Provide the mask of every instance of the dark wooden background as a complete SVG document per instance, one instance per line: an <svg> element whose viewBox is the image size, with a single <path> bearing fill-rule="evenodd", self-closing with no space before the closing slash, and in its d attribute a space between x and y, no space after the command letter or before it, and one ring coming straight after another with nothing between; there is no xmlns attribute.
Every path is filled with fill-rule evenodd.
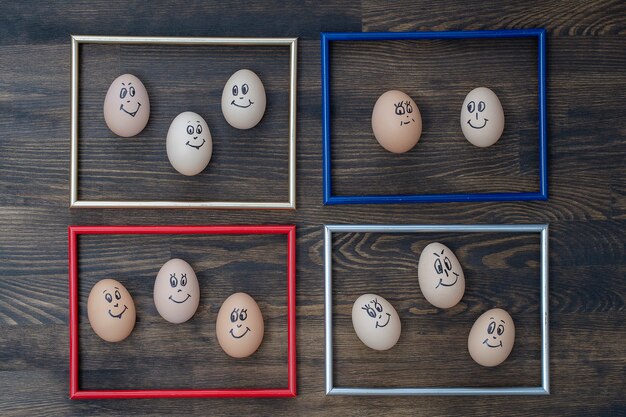
<svg viewBox="0 0 626 417"><path fill-rule="evenodd" d="M454 1L381 3L365 0L358 2L255 2L236 4L145 2L1 3L0 8L0 256L0 415L155 414L292 415L307 414L364 415L625 414L626 331L624 261L626 210L624 153L626 86L626 5L621 1L545 2L535 5L489 1L458 4ZM68 356L67 225L72 224L245 224L297 224L297 305L298 397L293 399L236 399L85 401L68 401ZM69 210L70 34L201 36L298 36L297 211ZM387 31L520 28L545 27L548 31L549 201L541 202L351 206L322 207L319 31ZM446 397L390 398L326 397L324 393L323 260L322 223L529 223L550 222L550 292L551 396L543 397L450 398ZM284 196L284 127L280 104L286 95L284 74L269 71L285 62L282 52L275 52L276 61L260 56L256 62L240 53L213 71L205 65L221 61L196 51L187 74L181 64L171 67L181 79L194 78L193 87L170 78L154 59L154 49L90 48L94 85L85 85L85 114L94 114L93 122L80 121L84 135L81 193L88 198L114 197L126 193L205 198ZM346 235L336 241L336 290L337 382L344 384L447 383L493 379L495 385L538 383L536 302L537 240L528 236L438 236L457 252L468 272L468 292L461 305L445 313L431 309L416 291L415 263L419 252L430 236ZM336 117L348 123L332 127L337 137L336 192L349 194L368 187L390 190L503 187L527 190L536 185L535 145L525 145L536 133L536 116L516 104L533 105L533 80L525 59L534 55L533 45L520 43L519 56L525 60L516 67L510 47L495 42L484 47L494 53L481 60L458 45L422 47L427 63L414 56L404 66L393 60L396 51L414 50L403 43L388 49L374 49L363 70L333 74L345 78L346 98L364 99L352 109L337 109ZM147 331L165 332L150 304L150 278L164 257L188 255L207 283L198 316L179 331L197 343L214 344L210 328L220 299L244 285L255 291L273 329L253 369L263 378L280 383L283 377L280 291L272 265L282 265L281 243L275 239L173 240L82 240L85 280L112 276L145 279L146 286L127 278L142 314L133 338L155 344L147 359L164 358L165 368L150 368L129 349L108 362L93 351L104 347L84 330L84 382L89 387L120 375L125 384L151 383L165 372L190 373L189 383L235 382L224 358L209 357L209 346L198 352L171 337L166 347L176 346L190 359L182 369L171 364L177 357ZM403 172L388 169L388 156L374 146L362 117L378 90L411 81L406 88L421 108L426 131L415 151L398 160ZM141 71L153 100L154 116L145 132L145 155L140 140L113 140L98 118L99 92L109 78L121 70ZM187 182L172 174L158 141L169 120L185 109L204 114L216 141L216 156L208 172ZM346 321L350 300L380 285L408 322L398 345L384 361L361 348ZM465 91L478 82L497 84L511 126L489 156L473 152L454 129ZM505 305L520 324L518 342L509 361L491 373L476 367L460 351L471 319L494 303ZM261 68L272 105L258 129L243 133L225 126L215 104L224 80L244 60ZM363 58L364 50L348 45L332 49L339 69ZM450 360L444 361L427 348L430 343L450 343ZM466 66L482 68L479 74L448 63L450 55ZM379 66L391 68L384 78L367 71ZM267 284L249 277L256 272L268 275ZM208 80L200 94L195 88L203 76ZM210 380L204 363L218 370ZM172 49L168 56L177 60L182 53ZM423 157L425 172L414 165Z"/></svg>

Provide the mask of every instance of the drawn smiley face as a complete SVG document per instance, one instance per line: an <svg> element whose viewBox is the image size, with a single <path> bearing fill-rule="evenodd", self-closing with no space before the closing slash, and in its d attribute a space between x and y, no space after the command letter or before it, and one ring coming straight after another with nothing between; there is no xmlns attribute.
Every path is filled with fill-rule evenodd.
<svg viewBox="0 0 626 417"><path fill-rule="evenodd" d="M465 280L463 270L455 254L446 246L437 242L432 242L423 249L419 259L418 268L418 278L420 289L426 300L436 307L443 308L450 308L457 304L464 295L465 285Z"/></svg>
<svg viewBox="0 0 626 417"><path fill-rule="evenodd" d="M504 114L502 106L496 94L490 89L484 87L480 87L471 91L467 95L462 106L460 122L463 133L467 140L474 145L480 147L487 147L492 145L498 141L503 132L504 126Z"/></svg>
<svg viewBox="0 0 626 417"><path fill-rule="evenodd" d="M187 122L186 131L188 138L185 145L197 150L200 150L205 144L207 140L201 135L206 128L203 128L203 124L200 120L192 121L191 120Z"/></svg>
<svg viewBox="0 0 626 417"><path fill-rule="evenodd" d="M377 298L375 298L360 308L366 311L367 315L373 319L376 319L375 324L375 328L381 328L386 327L389 323L391 319L391 314L384 311L383 306L379 303ZM380 323L384 322L384 324Z"/></svg>
<svg viewBox="0 0 626 417"><path fill-rule="evenodd" d="M212 155L212 138L206 121L198 114L194 112L184 112L176 116L170 125L167 135L166 144L166 149L168 158L173 168L183 175L191 176L196 175L203 171L208 165Z"/></svg>
<svg viewBox="0 0 626 417"><path fill-rule="evenodd" d="M489 317L490 322L489 323L486 330L488 335L483 342L487 347L492 348L502 348L503 345L500 336L502 336L504 332L506 322L502 319L497 320L497 319L493 317ZM493 339L490 344L490 337ZM495 322L498 321L498 323Z"/></svg>
<svg viewBox="0 0 626 417"><path fill-rule="evenodd" d="M104 103L104 114L105 120L109 128L116 134L123 137L129 137L134 136L143 130L148 122L150 110L150 101L145 87L141 81L135 76L131 74L123 74L114 80L110 86L107 92Z"/></svg>
<svg viewBox="0 0 626 417"><path fill-rule="evenodd" d="M88 302L88 317L91 325L96 334L105 340L112 342L120 341L126 338L133 330L136 318L136 312L134 302L130 294L122 284L115 280L109 279L105 279L98 282L92 289L89 295Z"/></svg>
<svg viewBox="0 0 626 417"><path fill-rule="evenodd" d="M154 302L158 312L164 319L172 323L182 323L190 319L195 313L199 305L200 294L199 285L196 275L192 268L188 263L181 259L171 259L162 266L157 275L154 286Z"/></svg>
<svg viewBox="0 0 626 417"><path fill-rule="evenodd" d="M241 292L233 294L224 301L218 313L216 324L216 333L218 341L225 353L232 357L241 358L252 355L259 347L262 341L264 334L264 320L260 309L257 303L250 295Z"/></svg>
<svg viewBox="0 0 626 417"><path fill-rule="evenodd" d="M239 308L235 307L230 315L230 321L233 326L229 331L230 335L235 339L239 339L243 337L251 331L250 327L244 325L247 318L247 308Z"/></svg>
<svg viewBox="0 0 626 417"><path fill-rule="evenodd" d="M249 129L257 125L263 117L266 106L266 95L263 83L257 74L247 69L241 69L233 74L226 83L222 93L221 106L224 117L229 124L238 129Z"/></svg>
<svg viewBox="0 0 626 417"><path fill-rule="evenodd" d="M387 300L375 294L364 294L355 301L352 308L352 320L353 326L358 338L368 347L377 350L385 350L389 349L395 345L400 337L401 329L401 325L399 317L395 309Z"/></svg>
<svg viewBox="0 0 626 417"><path fill-rule="evenodd" d="M187 273L181 271L178 278L176 272L172 272L174 273L170 273L170 285L175 293L168 296L169 300L177 304L181 304L187 302L191 298L191 294L183 291L187 285L188 280L187 277Z"/></svg>
<svg viewBox="0 0 626 417"><path fill-rule="evenodd" d="M472 328L468 337L468 349L470 354L475 361L481 365L486 366L495 366L503 362L509 355L513 347L515 336L515 328L512 317L503 309L496 308L489 310L484 313L477 319Z"/></svg>

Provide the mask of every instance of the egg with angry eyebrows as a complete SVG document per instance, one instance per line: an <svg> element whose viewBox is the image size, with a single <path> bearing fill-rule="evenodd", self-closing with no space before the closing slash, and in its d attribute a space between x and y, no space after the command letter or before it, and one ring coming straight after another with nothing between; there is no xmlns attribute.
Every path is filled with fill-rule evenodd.
<svg viewBox="0 0 626 417"><path fill-rule="evenodd" d="M117 135L123 137L131 137L137 135L144 129L148 122L150 114L150 103L148 94L146 88L139 78L131 74L123 74L116 78L110 86L105 97L103 110L105 121L110 130Z"/></svg>
<svg viewBox="0 0 626 417"><path fill-rule="evenodd" d="M254 299L250 295L240 292L232 295L225 300L218 313L216 324L216 333L218 341L225 353L234 358L242 358L250 356L259 348L264 336L264 321L260 308Z"/></svg>
<svg viewBox="0 0 626 417"><path fill-rule="evenodd" d="M181 259L171 259L162 266L157 275L154 286L154 302L158 312L167 321L173 323L183 323L190 319L195 313L198 307L200 295L199 284L195 272L189 264Z"/></svg>
<svg viewBox="0 0 626 417"><path fill-rule="evenodd" d="M247 69L241 69L233 74L226 83L222 93L221 106L224 117L231 126L238 129L249 129L257 125L263 117L266 106L266 95L263 83L256 73Z"/></svg>
<svg viewBox="0 0 626 417"><path fill-rule="evenodd" d="M187 176L197 175L205 169L211 159L212 153L212 138L206 121L199 115L193 112L183 112L177 116L172 122L167 133L166 145L167 155L172 166L180 173Z"/></svg>
<svg viewBox="0 0 626 417"><path fill-rule="evenodd" d="M134 328L136 316L135 304L130 294L120 282L112 279L103 279L94 285L90 292L87 303L88 313L88 319L92 328L97 335L108 342L118 342L128 337Z"/></svg>
<svg viewBox="0 0 626 417"><path fill-rule="evenodd" d="M396 344L401 334L401 325L399 317L393 306L384 298L374 294L364 294L357 299L353 305L352 312L352 321L354 329L359 339L368 347L375 350L388 350Z"/></svg>
<svg viewBox="0 0 626 417"><path fill-rule="evenodd" d="M436 307L441 308L450 308L456 305L462 299L465 289L465 279L463 270L455 254L446 246L438 242L434 242L426 246L421 253L418 264L418 279L420 289L426 300Z"/></svg>

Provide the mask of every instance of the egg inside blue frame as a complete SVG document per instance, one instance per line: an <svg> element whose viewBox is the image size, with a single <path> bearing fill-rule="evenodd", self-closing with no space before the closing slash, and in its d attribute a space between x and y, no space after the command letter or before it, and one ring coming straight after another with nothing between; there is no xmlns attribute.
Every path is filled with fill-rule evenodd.
<svg viewBox="0 0 626 417"><path fill-rule="evenodd" d="M336 33L321 32L322 77L322 111L323 133L323 205L356 204L374 204L436 202L514 201L547 200L548 196L547 151L546 79L546 31L541 27L531 29L523 29L480 31L405 32ZM330 63L329 42L350 41L427 40L498 38L526 38L529 37L538 38L538 63L539 165L539 191L533 192L464 193L444 194L363 195L336 196L332 194L332 183L330 123Z"/></svg>

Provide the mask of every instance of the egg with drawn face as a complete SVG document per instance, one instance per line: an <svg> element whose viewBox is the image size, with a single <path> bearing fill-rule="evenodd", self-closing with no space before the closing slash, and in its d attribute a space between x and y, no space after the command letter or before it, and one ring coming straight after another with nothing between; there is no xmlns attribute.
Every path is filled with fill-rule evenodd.
<svg viewBox="0 0 626 417"><path fill-rule="evenodd" d="M266 107L266 95L263 83L256 73L247 69L241 69L233 74L226 83L222 93L221 106L224 117L231 126L238 129L249 129L257 125L263 117Z"/></svg>
<svg viewBox="0 0 626 417"><path fill-rule="evenodd" d="M463 103L460 120L462 131L467 140L474 145L478 147L487 147L496 143L500 138L504 129L504 112L499 99L493 91L485 87L479 87L469 92L466 97Z"/></svg>
<svg viewBox="0 0 626 417"><path fill-rule="evenodd" d="M163 265L159 271L155 280L153 295L155 305L159 314L167 321L173 323L182 323L188 321L195 313L199 305L200 295L199 284L195 273L191 266L184 260L175 258L170 260Z"/></svg>
<svg viewBox="0 0 626 417"><path fill-rule="evenodd" d="M364 294L357 299L353 305L352 310L352 321L354 329L359 339L368 347L375 350L388 350L396 344L401 334L401 325L399 317L393 306L385 299L375 294Z"/></svg>
<svg viewBox="0 0 626 417"><path fill-rule="evenodd" d="M94 285L91 290L87 301L88 319L92 328L97 335L103 339L110 342L118 342L123 340L129 336L134 327L136 319L136 312L134 302L130 294L124 286L118 281L111 279L103 279Z"/></svg>
<svg viewBox="0 0 626 417"><path fill-rule="evenodd" d="M207 123L201 116L196 113L187 111L180 114L172 121L167 134L166 144L167 156L172 166L180 173L187 176L193 176L198 174L204 170L210 161L212 154L212 138Z"/></svg>
<svg viewBox="0 0 626 417"><path fill-rule="evenodd" d="M471 329L468 338L468 349L471 356L478 364L487 367L497 366L506 360L513 348L515 337L515 327L511 316L503 309L496 308L487 311L478 318Z"/></svg>
<svg viewBox="0 0 626 417"><path fill-rule="evenodd" d="M465 280L463 270L456 256L448 247L438 242L434 242L429 244L423 249L418 262L418 278L420 289L427 301L436 307L443 308L450 308L454 306L462 299L465 289Z"/></svg>
<svg viewBox="0 0 626 417"><path fill-rule="evenodd" d="M135 76L131 74L123 74L115 79L110 86L105 97L103 110L105 121L110 130L117 135L123 137L131 137L137 135L144 129L148 122L150 114L150 103L147 91L143 83Z"/></svg>
<svg viewBox="0 0 626 417"><path fill-rule="evenodd" d="M391 152L396 153L403 153L408 151L416 145L420 138L422 131L422 121L420 111L413 99L403 92L396 90L390 90L381 95L376 102L373 109L371 121L374 135L376 139L382 147Z"/></svg>
<svg viewBox="0 0 626 417"><path fill-rule="evenodd" d="M218 342L226 354L235 358L243 358L252 355L259 347L263 339L264 333L264 321L260 308L254 299L250 295L240 292L232 295L225 300L218 313L216 324L216 334Z"/></svg>

